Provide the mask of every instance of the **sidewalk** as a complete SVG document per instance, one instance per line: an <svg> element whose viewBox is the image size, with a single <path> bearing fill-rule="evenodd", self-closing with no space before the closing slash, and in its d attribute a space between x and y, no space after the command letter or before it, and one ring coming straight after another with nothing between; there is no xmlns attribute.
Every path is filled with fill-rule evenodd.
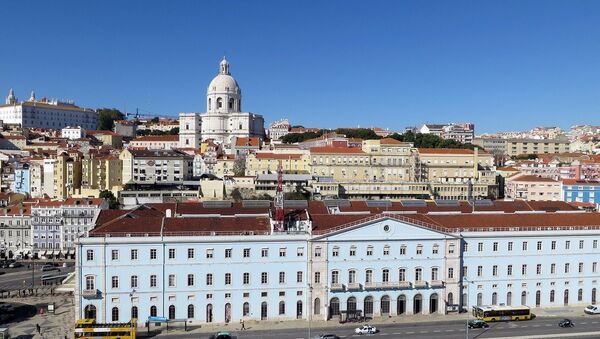
<svg viewBox="0 0 600 339"><path fill-rule="evenodd" d="M366 322L373 325L398 324L416 324L424 322L445 322L466 321L473 316L467 313L455 314L442 315L438 314L432 315L409 315L385 317L378 317ZM284 321L245 321L246 330L250 331L271 330L300 329L308 329L309 322L305 320L286 320ZM200 328L192 326L193 329L186 332L179 328L166 330L163 331L164 334L187 334L214 333L220 331L240 331L240 326L239 322L227 324L202 324ZM575 307L563 307L540 309L533 309L532 312L537 317L543 318L552 317L562 318L569 317L585 316L582 305ZM315 329L330 328L354 328L363 323L349 323L341 324L337 321L333 320L328 321L314 320L310 322L310 327ZM138 331L144 333L145 328Z"/></svg>
<svg viewBox="0 0 600 339"><path fill-rule="evenodd" d="M28 304L37 306L38 310L43 307L44 309L44 314L39 314L39 312L33 317L21 322L2 325L4 327L8 327L11 338L15 338L20 336L24 338L30 338L61 339L65 337L72 338L73 334L74 318L74 307L72 303L72 296L64 295L55 295L53 296L45 296L5 299L1 301ZM47 314L46 309L47 304L54 302L56 307L55 314ZM41 328L41 335L36 332L36 324L39 324Z"/></svg>

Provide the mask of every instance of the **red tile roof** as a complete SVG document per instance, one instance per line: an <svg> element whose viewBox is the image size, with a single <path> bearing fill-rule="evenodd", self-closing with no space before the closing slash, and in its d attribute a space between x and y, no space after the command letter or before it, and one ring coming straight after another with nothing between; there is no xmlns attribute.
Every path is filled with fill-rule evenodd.
<svg viewBox="0 0 600 339"><path fill-rule="evenodd" d="M179 136L177 135L148 135L146 136L142 136L138 137L133 140L135 142L178 142L179 140Z"/></svg>
<svg viewBox="0 0 600 339"><path fill-rule="evenodd" d="M340 147L335 147L326 146L322 147L314 147L310 148L310 152L312 153L329 154L364 154L366 153L362 151L362 149L356 147L352 148Z"/></svg>
<svg viewBox="0 0 600 339"><path fill-rule="evenodd" d="M408 143L404 142L391 138L382 138L384 139L380 139L380 144L383 145L393 145L402 144L406 144Z"/></svg>
<svg viewBox="0 0 600 339"><path fill-rule="evenodd" d="M258 153L255 153L256 158L259 159L280 159L284 160L291 159L300 159L302 158L302 154L292 153L277 153L262 152Z"/></svg>
<svg viewBox="0 0 600 339"><path fill-rule="evenodd" d="M236 139L236 146L240 147L241 146L246 146L259 147L260 143L260 139L256 137L244 138L246 137L240 137Z"/></svg>
<svg viewBox="0 0 600 339"><path fill-rule="evenodd" d="M559 181L550 178L546 178L533 175L519 175L517 174L516 176L512 176L510 179L511 181L524 182L551 182L558 183Z"/></svg>
<svg viewBox="0 0 600 339"><path fill-rule="evenodd" d="M474 154L473 150L469 149L465 149L445 148L418 148L419 153L424 154L461 154L465 155L470 154Z"/></svg>
<svg viewBox="0 0 600 339"><path fill-rule="evenodd" d="M595 185L600 185L600 181L585 180L571 179L562 179L563 185Z"/></svg>

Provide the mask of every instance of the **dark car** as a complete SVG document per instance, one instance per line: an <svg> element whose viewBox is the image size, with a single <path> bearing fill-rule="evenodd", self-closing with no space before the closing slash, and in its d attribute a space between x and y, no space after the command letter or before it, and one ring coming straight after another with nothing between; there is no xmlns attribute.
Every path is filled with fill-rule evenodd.
<svg viewBox="0 0 600 339"><path fill-rule="evenodd" d="M24 266L19 262L12 262L14 263L10 263L9 268L16 268Z"/></svg>
<svg viewBox="0 0 600 339"><path fill-rule="evenodd" d="M317 339L340 339L340 337L334 334L323 334L317 337L315 338Z"/></svg>
<svg viewBox="0 0 600 339"><path fill-rule="evenodd" d="M575 326L573 322L569 319L564 319L560 321L558 325L563 328L573 327Z"/></svg>
<svg viewBox="0 0 600 339"><path fill-rule="evenodd" d="M50 265L46 264L42 266L42 271L51 271L56 270L60 271L60 269L59 268L54 266L55 265Z"/></svg>
<svg viewBox="0 0 600 339"><path fill-rule="evenodd" d="M229 334L231 333L225 332L219 332L214 335L210 336L210 339L233 339L233 337Z"/></svg>
<svg viewBox="0 0 600 339"><path fill-rule="evenodd" d="M5 260L0 263L0 268L9 268L10 264L14 263L16 261L12 260Z"/></svg>
<svg viewBox="0 0 600 339"><path fill-rule="evenodd" d="M486 321L481 320L477 319L475 320L470 320L468 323L468 327L471 328L488 328L489 326Z"/></svg>

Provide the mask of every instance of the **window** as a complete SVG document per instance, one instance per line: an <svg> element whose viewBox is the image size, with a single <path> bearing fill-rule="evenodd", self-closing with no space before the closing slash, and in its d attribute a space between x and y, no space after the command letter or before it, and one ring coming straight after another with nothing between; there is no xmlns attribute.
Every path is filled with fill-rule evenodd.
<svg viewBox="0 0 600 339"><path fill-rule="evenodd" d="M189 259L193 259L195 254L193 248L188 248L187 253L188 260Z"/></svg>
<svg viewBox="0 0 600 339"><path fill-rule="evenodd" d="M334 284L338 284L339 282L339 271L332 271L331 274L331 283Z"/></svg>
<svg viewBox="0 0 600 339"><path fill-rule="evenodd" d="M400 255L406 255L406 246L404 245L403 244L400 248Z"/></svg>
<svg viewBox="0 0 600 339"><path fill-rule="evenodd" d="M564 269L564 273L569 273L570 269L570 265L569 263L565 263Z"/></svg>
<svg viewBox="0 0 600 339"><path fill-rule="evenodd" d="M250 283L250 273L246 272L244 273L243 274L243 284L246 285Z"/></svg>
<svg viewBox="0 0 600 339"><path fill-rule="evenodd" d="M138 286L138 279L137 275L133 275L132 277L131 275L130 282L131 288L137 288Z"/></svg>
<svg viewBox="0 0 600 339"><path fill-rule="evenodd" d="M231 275L231 273L226 273L225 276L225 285L231 285L232 280Z"/></svg>
<svg viewBox="0 0 600 339"><path fill-rule="evenodd" d="M483 270L483 266L478 266L477 269L477 275L478 277L482 276Z"/></svg>
<svg viewBox="0 0 600 339"><path fill-rule="evenodd" d="M468 266L463 266L463 276L467 277L468 275Z"/></svg>
<svg viewBox="0 0 600 339"><path fill-rule="evenodd" d="M262 272L261 275L261 283L264 284L268 284L268 273L266 272Z"/></svg>
<svg viewBox="0 0 600 339"><path fill-rule="evenodd" d="M528 246L526 241L525 241L523 242L522 243L522 250L525 251L527 250Z"/></svg>
<svg viewBox="0 0 600 339"><path fill-rule="evenodd" d="M332 256L334 257L338 257L339 255L339 248L337 247L333 247L332 252Z"/></svg>
<svg viewBox="0 0 600 339"><path fill-rule="evenodd" d="M117 307L113 307L111 311L111 317L113 322L118 322L119 320L119 309Z"/></svg>
<svg viewBox="0 0 600 339"><path fill-rule="evenodd" d="M175 259L176 254L176 250L172 248L168 250L168 255L169 259Z"/></svg>
<svg viewBox="0 0 600 339"><path fill-rule="evenodd" d="M214 249L206 249L206 258L209 259L213 258L214 256Z"/></svg>
<svg viewBox="0 0 600 339"><path fill-rule="evenodd" d="M314 283L316 284L320 284L321 282L320 280L321 276L321 272L318 272L318 271L314 273Z"/></svg>
<svg viewBox="0 0 600 339"><path fill-rule="evenodd" d="M556 270L556 265L557 264L553 263L551 265L551 274L555 274Z"/></svg>
<svg viewBox="0 0 600 339"><path fill-rule="evenodd" d="M321 249L322 251L321 247L316 247L314 251L314 256L317 257L321 257Z"/></svg>
<svg viewBox="0 0 600 339"><path fill-rule="evenodd" d="M468 243L466 242L464 242L463 252L467 252L468 250Z"/></svg>
<svg viewBox="0 0 600 339"><path fill-rule="evenodd" d="M301 271L297 271L297 283L302 283L303 281L303 272Z"/></svg>
<svg viewBox="0 0 600 339"><path fill-rule="evenodd" d="M439 246L436 244L434 244L432 248L432 254L438 254L439 250Z"/></svg>
<svg viewBox="0 0 600 339"><path fill-rule="evenodd" d="M584 271L584 263L582 262L580 262L578 266L578 271L579 273L583 273Z"/></svg>
<svg viewBox="0 0 600 339"><path fill-rule="evenodd" d="M450 244L448 248L448 253L450 254L454 254L455 250L455 246L454 244Z"/></svg>
<svg viewBox="0 0 600 339"><path fill-rule="evenodd" d="M416 268L415 271L415 281L422 281L423 276L422 275L422 268Z"/></svg>
<svg viewBox="0 0 600 339"><path fill-rule="evenodd" d="M541 264L537 264L536 269L536 274L538 275L542 274L542 266Z"/></svg>
<svg viewBox="0 0 600 339"><path fill-rule="evenodd" d="M187 310L187 318L189 319L193 319L194 317L194 305L190 304L189 303Z"/></svg>
<svg viewBox="0 0 600 339"><path fill-rule="evenodd" d="M213 274L209 273L207 274L206 275L206 285L208 286L212 286L213 284Z"/></svg>
<svg viewBox="0 0 600 339"><path fill-rule="evenodd" d="M423 245L417 245L416 252L417 255L421 255L423 251Z"/></svg>
<svg viewBox="0 0 600 339"><path fill-rule="evenodd" d="M565 241L565 249L568 249L566 250L570 249L570 241L566 240L568 241Z"/></svg>
<svg viewBox="0 0 600 339"><path fill-rule="evenodd" d="M555 300L555 292L556 291L552 290L550 292L550 302L554 302Z"/></svg>
<svg viewBox="0 0 600 339"><path fill-rule="evenodd" d="M86 276L86 290L94 290L95 288L95 277L93 276Z"/></svg>
<svg viewBox="0 0 600 339"><path fill-rule="evenodd" d="M454 271L452 267L448 268L448 277L449 279L453 279L454 275L453 271L454 273Z"/></svg>
<svg viewBox="0 0 600 339"><path fill-rule="evenodd" d="M597 273L597 262L593 262L592 265L592 271L593 273Z"/></svg>
<svg viewBox="0 0 600 339"><path fill-rule="evenodd" d="M279 315L285 315L285 303L284 301L280 301L279 304Z"/></svg>
<svg viewBox="0 0 600 339"><path fill-rule="evenodd" d="M493 276L497 276L498 274L498 267L497 265L493 265L492 270L492 274Z"/></svg>
<svg viewBox="0 0 600 339"><path fill-rule="evenodd" d="M389 282L389 269L383 269L382 272L382 282L386 283Z"/></svg>
<svg viewBox="0 0 600 339"><path fill-rule="evenodd" d="M438 280L438 268L435 267L431 269L431 280L433 281Z"/></svg>
<svg viewBox="0 0 600 339"><path fill-rule="evenodd" d="M114 289L119 288L119 280L118 276L112 276L112 288Z"/></svg>
<svg viewBox="0 0 600 339"><path fill-rule="evenodd" d="M402 282L406 281L406 269L404 268L400 268L399 271L399 281Z"/></svg>
<svg viewBox="0 0 600 339"><path fill-rule="evenodd" d="M365 272L365 283L372 283L373 281L373 271L371 269L367 269Z"/></svg>
<svg viewBox="0 0 600 339"><path fill-rule="evenodd" d="M155 275L151 275L150 278L150 287L157 287L157 276Z"/></svg>
<svg viewBox="0 0 600 339"><path fill-rule="evenodd" d="M542 241L537 241L537 250L540 251L542 250Z"/></svg>
<svg viewBox="0 0 600 339"><path fill-rule="evenodd" d="M584 247L584 240L580 240L579 243L579 249L583 249Z"/></svg>
<svg viewBox="0 0 600 339"><path fill-rule="evenodd" d="M137 319L138 317L138 307L136 306L132 306L131 311L131 317L132 319L135 318Z"/></svg>
<svg viewBox="0 0 600 339"><path fill-rule="evenodd" d="M478 245L478 252L482 252L483 250L483 242L479 242Z"/></svg>
<svg viewBox="0 0 600 339"><path fill-rule="evenodd" d="M303 257L304 255L304 248L302 247L298 247L297 250L297 257Z"/></svg>
<svg viewBox="0 0 600 339"><path fill-rule="evenodd" d="M551 244L551 250L556 250L556 241L552 241Z"/></svg>
<svg viewBox="0 0 600 339"><path fill-rule="evenodd" d="M279 272L279 282L280 284L284 284L285 282L285 272Z"/></svg>
<svg viewBox="0 0 600 339"><path fill-rule="evenodd" d="M286 255L286 248L280 248L279 251L279 257L285 257Z"/></svg>
<svg viewBox="0 0 600 339"><path fill-rule="evenodd" d="M170 274L168 277L168 286L171 287L175 287L176 285L175 279L175 275L174 274Z"/></svg>
<svg viewBox="0 0 600 339"><path fill-rule="evenodd" d="M130 256L131 260L137 260L138 258L138 250L136 249L132 249L130 253Z"/></svg>
<svg viewBox="0 0 600 339"><path fill-rule="evenodd" d="M111 258L113 261L118 260L119 260L119 251L114 249L111 252Z"/></svg>
<svg viewBox="0 0 600 339"><path fill-rule="evenodd" d="M86 255L87 262L88 261L93 261L94 259L94 251L92 250L87 250Z"/></svg>
<svg viewBox="0 0 600 339"><path fill-rule="evenodd" d="M349 256L355 256L356 254L356 248L355 246L351 246L349 252Z"/></svg>
<svg viewBox="0 0 600 339"><path fill-rule="evenodd" d="M244 249L243 250L243 257L245 258L249 258L250 256L250 248L246 248Z"/></svg>
<svg viewBox="0 0 600 339"><path fill-rule="evenodd" d="M366 255L368 256L372 256L373 254L373 246L368 246L366 251Z"/></svg>
<svg viewBox="0 0 600 339"><path fill-rule="evenodd" d="M157 250L155 249L150 249L150 259L153 260L157 259Z"/></svg>
<svg viewBox="0 0 600 339"><path fill-rule="evenodd" d="M498 251L498 242L493 242L493 250L494 252Z"/></svg>
<svg viewBox="0 0 600 339"><path fill-rule="evenodd" d="M511 241L512 242L508 242L508 251L512 251L513 249L513 242Z"/></svg>
<svg viewBox="0 0 600 339"><path fill-rule="evenodd" d="M522 275L526 275L527 273L527 266L528 265L524 264L522 266Z"/></svg>
<svg viewBox="0 0 600 339"><path fill-rule="evenodd" d="M598 248L598 240L593 240L593 247L594 249Z"/></svg>
<svg viewBox="0 0 600 339"><path fill-rule="evenodd" d="M194 274L188 274L187 277L187 285L189 286L193 286L194 284Z"/></svg>
<svg viewBox="0 0 600 339"><path fill-rule="evenodd" d="M268 257L268 248L262 248L261 251L261 257Z"/></svg>
<svg viewBox="0 0 600 339"><path fill-rule="evenodd" d="M383 249L383 255L385 256L389 255L390 249L391 248L387 245L385 245Z"/></svg>

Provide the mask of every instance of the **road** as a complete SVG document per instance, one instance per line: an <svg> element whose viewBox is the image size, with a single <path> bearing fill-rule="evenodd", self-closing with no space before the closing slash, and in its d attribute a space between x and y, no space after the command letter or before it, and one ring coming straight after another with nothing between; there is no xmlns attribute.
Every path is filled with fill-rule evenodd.
<svg viewBox="0 0 600 339"><path fill-rule="evenodd" d="M31 287L32 275L32 270L27 268L25 263L24 267L3 269L0 269L0 271L5 273L0 275L0 290L13 290ZM54 275L65 275L75 270L73 266L64 268L60 267L61 272L55 271L42 271L40 266L36 264L35 273L35 286L41 286L41 277L44 275L56 276Z"/></svg>
<svg viewBox="0 0 600 339"><path fill-rule="evenodd" d="M576 327L564 329L557 326L560 318L539 318L528 321L491 323L489 329L470 329L468 339L484 339L517 337L547 334L548 338L555 337L560 337L561 334L570 335L581 333L597 332L595 336L587 336L587 338L600 337L600 317L587 316L571 317ZM343 338L355 338L366 337L374 339L378 337L387 338L413 338L417 339L466 338L465 321L442 321L438 322L428 322L374 325L380 330L376 335L362 336L354 334L353 329L359 326L351 327L345 325L338 328L311 329L311 338L319 334L334 333ZM248 331L243 332L237 331L231 331L238 339L266 339L270 338L291 339L306 339L308 335L308 328L297 329ZM209 338L209 334L162 334L156 338L195 338L204 339ZM570 338L577 338L576 335Z"/></svg>

